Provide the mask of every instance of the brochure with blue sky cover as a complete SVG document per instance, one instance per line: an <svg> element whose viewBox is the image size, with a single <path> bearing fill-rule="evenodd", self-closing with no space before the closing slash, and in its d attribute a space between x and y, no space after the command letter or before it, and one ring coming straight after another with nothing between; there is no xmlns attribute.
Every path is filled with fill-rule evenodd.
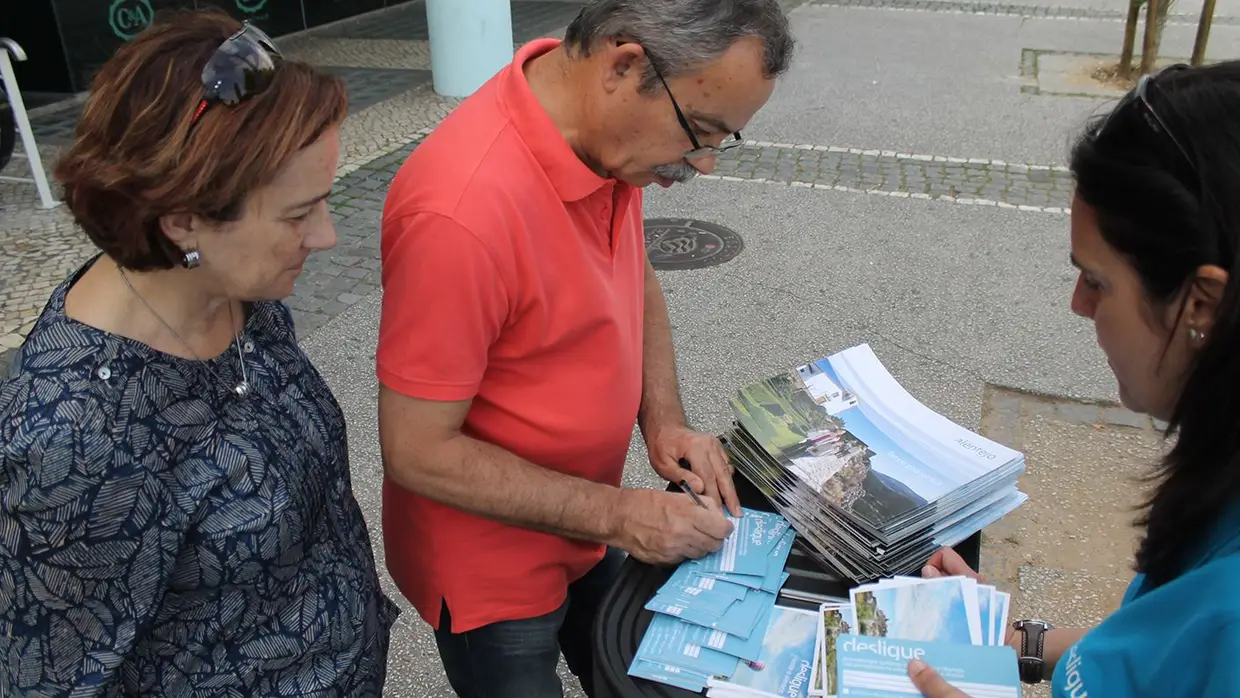
<svg viewBox="0 0 1240 698"><path fill-rule="evenodd" d="M918 641L844 634L836 639L837 682L839 695L851 698L907 698L919 695L908 676L908 665L914 659L920 659L930 665L949 683L971 698L1022 698L1016 651L1005 645L997 646Z"/></svg>
<svg viewBox="0 0 1240 698"><path fill-rule="evenodd" d="M818 637L818 616L817 612L776 605L772 610L769 622L764 631L762 649L758 660L754 662L742 662L731 677L713 677L708 680L707 696L717 696L721 693L734 694L738 688L754 698L806 698L809 694Z"/></svg>

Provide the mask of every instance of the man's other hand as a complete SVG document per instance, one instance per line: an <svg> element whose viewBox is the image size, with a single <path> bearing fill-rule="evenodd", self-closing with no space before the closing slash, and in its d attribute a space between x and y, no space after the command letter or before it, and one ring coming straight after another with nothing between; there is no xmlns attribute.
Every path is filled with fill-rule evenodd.
<svg viewBox="0 0 1240 698"><path fill-rule="evenodd" d="M743 514L733 480L733 469L722 446L716 437L684 427L673 427L656 432L647 443L651 464L655 471L666 480L675 483L685 480L690 488L721 506L725 506L732 515L738 517ZM689 464L687 469L681 466L682 459Z"/></svg>

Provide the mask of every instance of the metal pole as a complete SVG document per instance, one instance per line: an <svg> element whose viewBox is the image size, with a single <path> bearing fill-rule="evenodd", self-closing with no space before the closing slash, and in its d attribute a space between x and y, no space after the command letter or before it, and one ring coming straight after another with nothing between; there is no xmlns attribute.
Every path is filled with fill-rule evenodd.
<svg viewBox="0 0 1240 698"><path fill-rule="evenodd" d="M18 43L6 37L0 37L0 76L3 80L8 100L20 133L26 156L34 179L10 177L4 177L5 180L24 181L33 181L40 196L42 208L47 209L55 207L58 203L53 198L37 147L9 54L19 62L27 59L25 52Z"/></svg>
<svg viewBox="0 0 1240 698"><path fill-rule="evenodd" d="M436 92L448 97L465 97L471 94L500 70L511 62L514 54L510 0L427 0L426 8L431 58L433 85Z"/></svg>

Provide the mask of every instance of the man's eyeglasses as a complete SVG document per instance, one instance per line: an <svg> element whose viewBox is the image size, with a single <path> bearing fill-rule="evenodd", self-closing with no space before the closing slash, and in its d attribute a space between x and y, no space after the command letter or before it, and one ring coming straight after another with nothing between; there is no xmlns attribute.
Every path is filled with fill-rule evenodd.
<svg viewBox="0 0 1240 698"><path fill-rule="evenodd" d="M1097 138L1101 138L1118 114L1134 104L1141 122L1151 131L1169 140L1179 151L1193 173L1199 176L1194 158L1157 113L1149 99L1152 90L1156 90L1155 81L1166 74L1191 68L1186 64L1173 64L1154 74L1141 75L1136 85L1109 114L1097 132Z"/></svg>
<svg viewBox="0 0 1240 698"><path fill-rule="evenodd" d="M645 52L652 68L667 92L679 122L694 147L683 155L685 159L693 159L710 156L715 156L745 144L740 131L735 131L718 146L703 146L697 139L693 129L679 106L674 96L656 63L650 55L649 51Z"/></svg>
<svg viewBox="0 0 1240 698"><path fill-rule="evenodd" d="M217 102L232 106L265 90L273 81L276 68L282 57L271 38L264 31L246 21L240 30L223 42L203 69L202 78L204 93L191 122L191 128L211 104Z"/></svg>

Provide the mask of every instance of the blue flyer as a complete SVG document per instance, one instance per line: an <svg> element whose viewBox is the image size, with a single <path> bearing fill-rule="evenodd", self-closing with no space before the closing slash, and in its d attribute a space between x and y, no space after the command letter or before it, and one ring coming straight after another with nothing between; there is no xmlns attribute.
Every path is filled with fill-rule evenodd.
<svg viewBox="0 0 1240 698"><path fill-rule="evenodd" d="M702 572L707 573L733 573L766 577L769 563L769 554L790 527L786 519L778 514L747 509L743 509L743 516L739 518L728 516L734 526L733 532L723 543L720 549L698 561Z"/></svg>
<svg viewBox="0 0 1240 698"><path fill-rule="evenodd" d="M907 698L918 693L907 674L908 664L914 659L920 659L930 665L950 684L972 698L1022 698L1016 651L1007 645L994 646L941 642L928 642L848 634L841 634L836 641L836 660L839 696L850 698Z"/></svg>
<svg viewBox="0 0 1240 698"><path fill-rule="evenodd" d="M667 600L656 595L644 606L648 610L676 617L685 621L740 637L747 640L756 629L759 633L761 628L755 628L761 616L775 601L775 594L753 590L747 594L746 598L732 603L722 617L716 617L690 603L681 603Z"/></svg>
<svg viewBox="0 0 1240 698"><path fill-rule="evenodd" d="M661 665L675 666L688 671L709 675L719 675L730 676L736 669L739 659L722 651L703 646L690 640L689 634L695 627L690 624L662 614L656 614L648 627L636 653L635 658Z"/></svg>

